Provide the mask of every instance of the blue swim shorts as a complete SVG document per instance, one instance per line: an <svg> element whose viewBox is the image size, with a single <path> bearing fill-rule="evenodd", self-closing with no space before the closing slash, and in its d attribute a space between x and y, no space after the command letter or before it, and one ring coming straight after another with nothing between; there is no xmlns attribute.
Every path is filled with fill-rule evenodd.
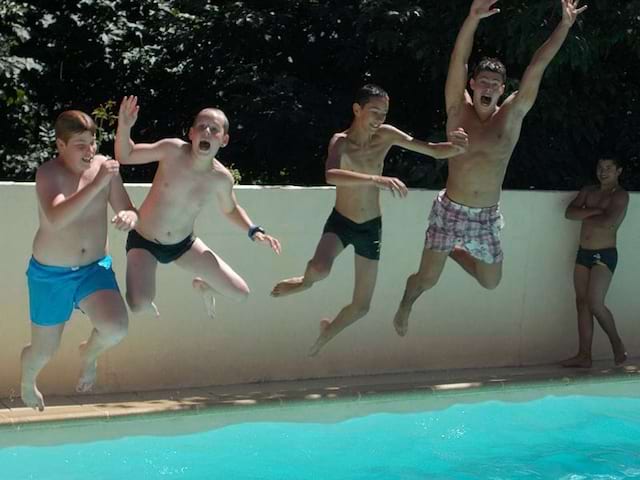
<svg viewBox="0 0 640 480"><path fill-rule="evenodd" d="M33 323L40 326L54 326L66 322L70 317L74 308L78 308L81 301L98 290L119 290L114 273L111 267L112 259L109 255L88 265L76 267L64 267L43 265L31 257L26 274L28 283L29 295L30 316Z"/></svg>

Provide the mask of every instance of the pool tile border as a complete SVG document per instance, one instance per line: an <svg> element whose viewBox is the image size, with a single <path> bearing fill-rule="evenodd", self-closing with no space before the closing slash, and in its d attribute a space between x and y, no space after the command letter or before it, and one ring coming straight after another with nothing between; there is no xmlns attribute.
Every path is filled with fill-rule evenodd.
<svg viewBox="0 0 640 480"><path fill-rule="evenodd" d="M490 368L417 372L364 376L331 378L175 389L146 392L117 393L48 397L45 412L37 412L24 406L18 398L0 399L0 430L8 428L12 429L51 423L84 420L106 420L190 411L195 414L213 409L265 406L276 407L286 403L319 403L337 400L365 401L383 396L410 392L440 396L468 394L484 391L527 388L533 386L550 387L602 381L640 381L640 359L631 359L625 366L613 368L606 363L596 363L591 370L565 369L552 365L514 368Z"/></svg>

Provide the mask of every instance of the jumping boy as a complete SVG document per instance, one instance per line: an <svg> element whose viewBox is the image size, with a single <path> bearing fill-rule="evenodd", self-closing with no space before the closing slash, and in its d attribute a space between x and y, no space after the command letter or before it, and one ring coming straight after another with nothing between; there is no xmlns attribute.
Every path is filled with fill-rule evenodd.
<svg viewBox="0 0 640 480"><path fill-rule="evenodd" d="M111 205L116 214L111 221L118 230L127 231L133 228L137 221L137 214L122 184L118 162L97 154L95 136L96 126L91 117L80 111L70 110L60 114L55 123L56 144L59 155L38 168L36 175L36 191L38 200L39 226L33 242L33 252L27 271L31 325L31 343L22 350L21 397L26 406L44 410L44 400L36 384L37 376L58 349L65 324L75 307L86 313L94 326L90 336L80 347L84 365L77 387L81 393L91 390L96 380L98 356L121 341L128 331L128 317L126 307L120 294L107 252L107 204Z"/></svg>
<svg viewBox="0 0 640 480"><path fill-rule="evenodd" d="M407 187L398 178L382 176L384 158L393 145L436 158L445 158L461 154L467 149L467 134L460 129L449 134L450 142L428 143L415 139L390 125L384 124L389 107L389 95L376 85L366 85L359 90L352 108L354 117L350 127L345 131L334 135L330 141L326 163L326 182L336 186L336 204L327 221L313 257L308 263L304 275L283 280L274 287L272 294L276 298L309 289L314 283L327 277L337 256L349 245L353 244L355 252L355 284L351 303L342 309L333 320L323 319L320 325L321 333L309 352L311 356L317 355L321 348L347 326L366 315L369 309L377 277L382 226L379 193L381 189L389 190L393 196L405 197L408 192Z"/></svg>
<svg viewBox="0 0 640 480"><path fill-rule="evenodd" d="M250 239L270 247L278 255L281 250L279 240L265 233L262 227L253 224L245 211L237 202L233 189L234 180L230 172L215 158L220 148L224 148L229 141L229 122L224 112L215 108L205 108L197 114L189 131L189 142L174 138L164 139L152 144L134 144L130 138L130 132L137 119L139 109L136 96L124 97L120 107L116 141L116 158L123 164L159 163L151 188L139 210L139 221L134 230L130 231L127 241L127 303L133 312L149 310L159 314L154 303L157 263L173 263L195 275L192 286L202 294L210 317L215 315L215 295L220 294L238 301L244 300L250 291L244 280L200 239L193 235L195 220L205 204L215 200L223 214L233 223L248 233Z"/></svg>

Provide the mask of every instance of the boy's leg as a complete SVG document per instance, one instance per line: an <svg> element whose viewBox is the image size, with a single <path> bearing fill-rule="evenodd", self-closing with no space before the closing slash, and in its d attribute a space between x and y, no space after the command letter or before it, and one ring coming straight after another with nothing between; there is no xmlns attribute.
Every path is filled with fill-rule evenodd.
<svg viewBox="0 0 640 480"><path fill-rule="evenodd" d="M574 283L579 342L578 354L561 362L562 366L569 367L590 368L592 363L591 356L591 350L593 335L593 316L589 306L588 298L588 294L591 272L589 268L583 265L576 264L574 270Z"/></svg>
<svg viewBox="0 0 640 480"><path fill-rule="evenodd" d="M80 349L83 360L83 369L76 388L77 392L87 392L91 390L96 382L97 374L97 359L100 354L119 343L127 335L128 325L128 316L125 304L118 290L98 290L85 298L80 302L79 306L89 317L94 327L88 340L80 345Z"/></svg>
<svg viewBox="0 0 640 480"><path fill-rule="evenodd" d="M405 336L408 330L408 321L411 311L413 305L422 293L436 285L443 270L449 252L443 251L437 251L424 248L418 272L414 273L407 279L405 291L393 321L394 328L399 336Z"/></svg>
<svg viewBox="0 0 640 480"><path fill-rule="evenodd" d="M300 277L293 277L280 281L272 290L271 295L275 297L280 297L303 291L309 289L314 283L327 277L331 270L334 260L344 249L343 243L335 233L328 232L323 234L318 244L313 257L308 263L304 275Z"/></svg>
<svg viewBox="0 0 640 480"><path fill-rule="evenodd" d="M219 294L237 301L244 301L249 293L249 288L242 278L201 240L197 238L189 250L174 262L179 266L196 275L192 284L203 296L209 315L214 317L214 294Z"/></svg>
<svg viewBox="0 0 640 480"><path fill-rule="evenodd" d="M502 261L494 263L485 263L474 257L465 250L458 247L452 250L449 256L469 274L478 281L481 286L490 290L495 289L500 283L502 275Z"/></svg>
<svg viewBox="0 0 640 480"><path fill-rule="evenodd" d="M64 329L64 323L52 326L40 326L31 323L31 343L22 349L21 360L22 371L21 374L21 397L26 406L43 411L45 407L43 397L37 387L36 382L39 373L49 361L57 350L59 346L62 333Z"/></svg>
<svg viewBox="0 0 640 480"><path fill-rule="evenodd" d="M617 331L613 315L604 303L613 275L609 268L603 265L593 265L589 279L588 294L588 302L590 311L596 318L598 322L607 335L611 344L613 351L615 364L619 365L626 361L627 357L624 345Z"/></svg>
<svg viewBox="0 0 640 480"><path fill-rule="evenodd" d="M127 256L126 287L126 299L130 309L134 313L138 313L150 310L157 316L159 316L158 310L154 302L156 291L156 280L157 260L149 251L139 248L134 248L128 251Z"/></svg>
<svg viewBox="0 0 640 480"><path fill-rule="evenodd" d="M359 255L355 255L355 282L352 303L343 308L333 321L323 319L320 324L320 334L314 345L310 349L309 355L313 356L317 355L322 347L344 329L367 314L369 310L371 301L376 284L379 261L363 257Z"/></svg>

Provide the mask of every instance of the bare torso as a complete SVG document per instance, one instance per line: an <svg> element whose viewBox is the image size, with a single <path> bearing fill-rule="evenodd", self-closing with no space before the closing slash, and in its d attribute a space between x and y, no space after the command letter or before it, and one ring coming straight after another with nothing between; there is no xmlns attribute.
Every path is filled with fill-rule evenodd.
<svg viewBox="0 0 640 480"><path fill-rule="evenodd" d="M139 219L136 229L144 238L164 244L176 244L193 233L195 220L205 204L211 201L215 194L216 184L224 178L224 168L216 159L205 168L195 168L190 155L191 145L183 142L182 146L176 150L176 154L160 161L151 188L139 210Z"/></svg>
<svg viewBox="0 0 640 480"><path fill-rule="evenodd" d="M343 143L340 161L340 169L366 174L381 175L383 170L384 160L391 146L389 142L381 132L376 132L367 145L356 145L349 140L344 132L337 135ZM362 223L380 216L381 212L378 187L373 185L365 186L336 186L336 210L341 214L357 223Z"/></svg>
<svg viewBox="0 0 640 480"><path fill-rule="evenodd" d="M626 214L626 208L615 222L614 226L602 227L586 221L582 222L580 237L580 246L587 249L599 249L615 247L617 238L617 231ZM597 208L602 210L606 210L615 194L624 193L624 190L620 188L613 191L603 191L597 186L593 186L588 188L585 204L586 208Z"/></svg>
<svg viewBox="0 0 640 480"><path fill-rule="evenodd" d="M499 202L502 185L509 161L520 135L523 120L510 112L509 106L503 106L484 122L480 120L471 104L465 103L459 115L449 118L447 124L447 132L463 127L469 136L469 147L466 153L450 158L448 162L449 171L446 187L448 197L458 203L474 207L485 207L494 205Z"/></svg>
<svg viewBox="0 0 640 480"><path fill-rule="evenodd" d="M107 250L107 207L109 190L107 186L99 192L91 201L87 207L69 224L61 228L54 229L47 219L40 204L38 209L40 225L33 241L33 256L40 263L53 266L80 266L89 264L103 257ZM95 178L100 166L106 159L101 156L96 156L90 169L79 174L75 174L66 169L58 158L41 165L38 172L37 182L55 182L61 195L68 197L81 190Z"/></svg>

